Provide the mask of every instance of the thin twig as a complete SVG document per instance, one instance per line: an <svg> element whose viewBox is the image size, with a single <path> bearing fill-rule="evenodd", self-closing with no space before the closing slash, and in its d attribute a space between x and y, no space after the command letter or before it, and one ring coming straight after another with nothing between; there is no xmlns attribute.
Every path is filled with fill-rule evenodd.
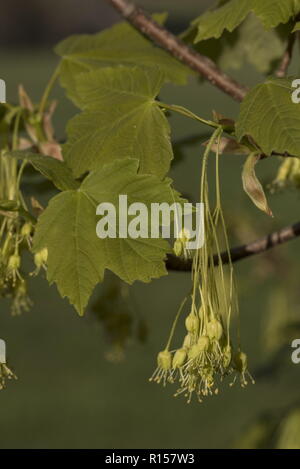
<svg viewBox="0 0 300 469"><path fill-rule="evenodd" d="M287 47L283 55L279 66L275 74L278 78L283 78L287 75L288 69L292 59L294 46L296 41L296 33L294 33L289 36Z"/></svg>
<svg viewBox="0 0 300 469"><path fill-rule="evenodd" d="M230 251L231 259L233 263L251 256L257 255L294 239L300 236L300 222L293 225L288 226L261 238L260 238L253 242L232 248ZM186 272L191 271L192 265L192 259L184 260L173 255L169 255L166 264L168 270ZM222 252L221 258L224 265L229 263L229 257L227 252ZM215 265L218 265L218 256L214 256Z"/></svg>
<svg viewBox="0 0 300 469"><path fill-rule="evenodd" d="M247 93L248 89L220 70L213 61L192 49L162 26L157 23L143 10L128 0L105 0L109 3L138 31L156 44L164 49L181 62L197 72L212 84L217 87L237 101L241 102ZM239 246L231 249L230 254L232 262L236 262L242 259L265 252L274 247L287 242L300 236L300 222L294 225L286 227L280 230L246 245ZM167 260L166 265L169 270L182 271L190 271L192 267L192 260L183 260L171 254ZM282 60L281 66L277 73L285 74L290 62L293 48L292 39L290 39L289 46ZM228 252L221 253L222 262L227 265L229 261ZM219 263L216 255L214 259L215 264ZM280 156L290 156L287 153Z"/></svg>
<svg viewBox="0 0 300 469"><path fill-rule="evenodd" d="M167 51L178 60L197 72L212 84L217 87L237 101L242 101L247 93L248 89L220 70L213 61L207 57L200 54L191 48L173 34L153 20L146 12L132 3L128 0L105 0L109 3L134 27L141 33L158 45Z"/></svg>
<svg viewBox="0 0 300 469"><path fill-rule="evenodd" d="M165 28L157 23L143 10L128 0L105 0L109 3L135 28L153 42L161 47L181 62L197 72L212 84L217 87L237 101L242 101L247 93L249 89L242 85L220 70L214 62L207 57L202 55L191 48ZM292 156L287 153L283 154L273 153L274 155L286 157ZM289 66L285 63L282 67ZM262 160L267 155L262 155Z"/></svg>

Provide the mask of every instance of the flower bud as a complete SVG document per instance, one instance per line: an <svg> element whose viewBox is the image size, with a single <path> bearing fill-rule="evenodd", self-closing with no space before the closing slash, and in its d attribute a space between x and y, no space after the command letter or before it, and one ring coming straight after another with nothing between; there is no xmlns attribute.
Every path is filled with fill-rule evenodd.
<svg viewBox="0 0 300 469"><path fill-rule="evenodd" d="M208 336L211 340L215 339L218 341L222 338L223 332L223 328L221 322L216 319L212 319L207 325L207 332Z"/></svg>
<svg viewBox="0 0 300 469"><path fill-rule="evenodd" d="M198 318L194 313L190 313L187 317L185 321L185 325L188 332L190 332L194 333L198 332L199 326L199 320Z"/></svg>
<svg viewBox="0 0 300 469"><path fill-rule="evenodd" d="M177 350L173 358L173 360L172 365L174 369L179 368L184 365L187 356L187 352L185 348L182 348Z"/></svg>
<svg viewBox="0 0 300 469"><path fill-rule="evenodd" d="M224 368L228 368L231 362L232 356L231 348L230 345L227 345L224 350L223 354L222 361Z"/></svg>
<svg viewBox="0 0 300 469"><path fill-rule="evenodd" d="M159 353L157 357L157 362L159 367L166 371L172 368L172 358L171 353L167 350L165 350L160 352Z"/></svg>
<svg viewBox="0 0 300 469"><path fill-rule="evenodd" d="M197 358L202 352L198 345L199 344L195 344L189 349L188 354L188 359L192 359L193 360Z"/></svg>
<svg viewBox="0 0 300 469"><path fill-rule="evenodd" d="M198 340L197 344L201 351L207 351L209 347L210 343L209 337L205 336L201 336Z"/></svg>
<svg viewBox="0 0 300 469"><path fill-rule="evenodd" d="M247 370L248 362L247 356L245 353L240 351L235 355L234 360L236 367L239 372L244 372Z"/></svg>
<svg viewBox="0 0 300 469"><path fill-rule="evenodd" d="M204 352L207 351L207 350L209 346L209 339L207 336L203 336L199 338L198 342L189 349L188 356L189 359L195 359Z"/></svg>
<svg viewBox="0 0 300 469"><path fill-rule="evenodd" d="M189 333L187 334L186 335L184 339L182 347L185 348L190 348L191 346L191 342L192 338L190 334Z"/></svg>
<svg viewBox="0 0 300 469"><path fill-rule="evenodd" d="M8 261L8 270L11 271L15 271L19 269L21 264L21 259L19 255L17 254L11 255Z"/></svg>
<svg viewBox="0 0 300 469"><path fill-rule="evenodd" d="M27 222L29 223L25 223L22 227L21 231L21 235L22 237L26 237L30 236L30 235L32 231L32 227L31 223Z"/></svg>
<svg viewBox="0 0 300 469"><path fill-rule="evenodd" d="M174 252L177 257L180 257L182 255L183 249L183 245L180 239L177 239L174 244L173 249Z"/></svg>
<svg viewBox="0 0 300 469"><path fill-rule="evenodd" d="M44 248L38 252L34 255L34 261L37 268L39 268L43 266L47 261L48 257L48 249L46 248Z"/></svg>

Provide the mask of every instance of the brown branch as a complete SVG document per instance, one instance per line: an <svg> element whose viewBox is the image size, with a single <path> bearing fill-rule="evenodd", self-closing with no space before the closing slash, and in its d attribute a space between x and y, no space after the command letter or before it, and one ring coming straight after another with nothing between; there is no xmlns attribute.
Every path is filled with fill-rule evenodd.
<svg viewBox="0 0 300 469"><path fill-rule="evenodd" d="M164 49L181 62L200 74L212 84L217 87L237 101L242 101L247 93L248 89L220 70L213 61L197 52L188 46L182 41L163 27L157 23L143 10L132 3L128 0L105 0L110 4L136 29L157 45Z"/></svg>
<svg viewBox="0 0 300 469"><path fill-rule="evenodd" d="M213 61L197 52L156 22L143 10L132 3L128 0L105 0L109 3L137 30L153 42L167 51L178 60L197 72L215 86L239 102L243 100L249 89L237 82L220 70ZM288 67L287 58L288 54L291 54L293 47L290 43L291 52L289 48L285 55L285 60L282 64L282 74L285 67ZM275 154L278 156L288 157L293 155L286 154ZM262 159L266 157L266 155L262 155Z"/></svg>
<svg viewBox="0 0 300 469"><path fill-rule="evenodd" d="M294 33L290 35L288 42L287 47L283 55L279 66L275 74L278 78L283 78L287 75L288 69L292 59L294 46L296 41L296 33Z"/></svg>
<svg viewBox="0 0 300 469"><path fill-rule="evenodd" d="M233 263L251 256L263 253L275 247L292 240L300 236L300 222L284 228L276 232L274 232L251 243L232 248L230 252L231 259ZM192 265L192 260L185 260L172 255L170 255L167 260L166 265L168 270L171 270L185 272L191 271ZM221 253L221 258L224 265L229 263L229 257L227 252ZM214 256L215 265L218 265L219 260L218 256Z"/></svg>
<svg viewBox="0 0 300 469"><path fill-rule="evenodd" d="M217 87L237 101L241 102L247 93L248 89L220 70L213 61L192 49L162 26L157 23L143 10L128 0L106 0L137 30L157 45L167 51L174 57L205 78L212 84ZM239 246L231 249L230 254L232 262L236 262L242 259L265 252L272 248L296 238L300 236L300 222L294 225L289 226L246 245ZM185 261L171 254L167 260L166 265L169 270L182 271L190 271L192 267L192 260ZM291 60L295 37L291 38L279 68L277 72L277 76L285 76L288 67ZM227 252L221 254L222 263L228 264L229 260L229 256ZM218 256L214 256L214 261L217 266L219 260ZM287 153L280 156L290 156Z"/></svg>

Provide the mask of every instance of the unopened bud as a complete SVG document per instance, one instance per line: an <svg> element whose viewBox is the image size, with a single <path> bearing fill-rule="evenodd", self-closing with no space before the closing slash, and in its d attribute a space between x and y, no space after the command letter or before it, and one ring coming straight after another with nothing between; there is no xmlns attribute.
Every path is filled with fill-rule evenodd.
<svg viewBox="0 0 300 469"><path fill-rule="evenodd" d="M48 257L48 249L46 248L44 248L38 252L34 255L34 261L37 268L39 268L43 266L47 261Z"/></svg>
<svg viewBox="0 0 300 469"><path fill-rule="evenodd" d="M234 360L236 367L239 372L244 372L247 370L248 362L247 356L245 353L240 351L235 355Z"/></svg>
<svg viewBox="0 0 300 469"><path fill-rule="evenodd" d="M208 350L210 342L209 343L209 339L207 336L204 336L200 337L197 343L191 347L188 353L188 358L191 359L195 359L204 352Z"/></svg>
<svg viewBox="0 0 300 469"><path fill-rule="evenodd" d="M21 235L22 237L26 237L30 236L30 235L32 231L32 227L31 223L25 223L22 227L21 231Z"/></svg>
<svg viewBox="0 0 300 469"><path fill-rule="evenodd" d="M224 368L228 368L231 362L232 358L232 354L230 345L227 345L224 350L223 355L223 364Z"/></svg>
<svg viewBox="0 0 300 469"><path fill-rule="evenodd" d="M15 271L19 269L21 264L21 259L19 255L17 254L11 255L8 261L8 270L11 271Z"/></svg>
<svg viewBox="0 0 300 469"><path fill-rule="evenodd" d="M177 350L173 358L173 360L172 365L174 369L179 368L184 365L187 356L187 352L185 348L182 348Z"/></svg>
<svg viewBox="0 0 300 469"><path fill-rule="evenodd" d="M216 319L212 319L207 325L207 332L208 336L211 340L215 339L218 341L222 338L223 332L223 328L221 322Z"/></svg>
<svg viewBox="0 0 300 469"><path fill-rule="evenodd" d="M183 249L183 245L180 239L177 239L174 244L173 249L174 252L177 257L180 257L182 255Z"/></svg>
<svg viewBox="0 0 300 469"><path fill-rule="evenodd" d="M192 337L191 334L187 333L185 337L183 343L182 347L185 348L190 348L191 346Z"/></svg>
<svg viewBox="0 0 300 469"><path fill-rule="evenodd" d="M195 344L189 349L188 354L188 358L194 360L192 359L196 359L201 353L201 351L197 344Z"/></svg>
<svg viewBox="0 0 300 469"><path fill-rule="evenodd" d="M197 316L193 313L190 313L187 317L185 321L185 325L188 332L192 332L193 333L198 332L199 326L199 320Z"/></svg>
<svg viewBox="0 0 300 469"><path fill-rule="evenodd" d="M172 368L172 358L171 353L167 350L165 350L160 352L159 353L157 357L157 362L159 367L166 371Z"/></svg>
<svg viewBox="0 0 300 469"><path fill-rule="evenodd" d="M210 343L209 337L205 336L201 336L198 340L197 345L201 350L202 351L207 351L209 347Z"/></svg>

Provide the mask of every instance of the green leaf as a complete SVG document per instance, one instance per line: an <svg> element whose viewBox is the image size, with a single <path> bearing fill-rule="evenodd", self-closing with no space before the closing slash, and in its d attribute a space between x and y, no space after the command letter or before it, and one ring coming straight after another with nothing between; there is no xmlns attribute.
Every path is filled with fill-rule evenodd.
<svg viewBox="0 0 300 469"><path fill-rule="evenodd" d="M104 272L103 261L104 255L95 233L96 219L96 209L85 194L80 191L67 191L61 193L52 199L44 212L39 219L34 240L34 248L36 253L44 247L48 247L48 262L47 277L50 284L55 282L62 297L67 296L81 316L95 285L103 279Z"/></svg>
<svg viewBox="0 0 300 469"><path fill-rule="evenodd" d="M111 270L127 283L132 283L137 280L148 282L153 278L157 278L167 274L164 261L167 254L170 250L169 245L165 239L127 238L113 238L99 239L96 234L96 225L98 220L96 214L96 207L103 202L113 203L116 208L117 220L119 216L118 205L119 194L128 196L128 205L134 202L143 202L149 207L151 203L172 203L177 196L170 187L171 180L160 181L156 176L137 174L138 166L138 161L134 159L118 160L91 174L85 179L78 190L66 191L53 198L44 212L39 218L34 239L34 248L35 252L47 247L48 251L48 265L47 276L50 283L56 282L61 296L67 296L78 312L82 315L95 285L102 281L105 269Z"/></svg>
<svg viewBox="0 0 300 469"><path fill-rule="evenodd" d="M287 47L287 39L291 29L291 23L280 25L274 29L266 30L259 19L251 12L244 21L232 32L225 30L219 39L212 38L204 40L192 45L198 52L210 58L224 71L241 69L245 63L249 63L255 67L259 72L269 75L273 73L278 67L278 63ZM190 28L183 35L185 41L189 43L194 43L196 32L195 28Z"/></svg>
<svg viewBox="0 0 300 469"><path fill-rule="evenodd" d="M273 152L283 153L287 152L292 155L300 157L300 110L299 105L292 103L292 79L276 79L270 78L264 83L258 85L249 92L241 105L239 118L236 124L236 135L240 141L244 135L250 135L265 154L269 155Z"/></svg>
<svg viewBox="0 0 300 469"><path fill-rule="evenodd" d="M300 0L252 0L253 5L252 9L256 15L262 22L266 29L270 29L275 27L282 23L284 24L288 22L290 18L295 17L300 11Z"/></svg>
<svg viewBox="0 0 300 469"><path fill-rule="evenodd" d="M170 140L170 130L168 122L155 99L164 81L163 75L156 69L147 72L139 68L118 67L104 69L80 75L77 80L76 87L84 105L84 112L71 120L67 126L68 140L63 147L64 158L77 177L89 170L96 169L121 156L139 158L139 171L143 173L155 174L162 177L168 172L173 155Z"/></svg>
<svg viewBox="0 0 300 469"><path fill-rule="evenodd" d="M245 191L250 198L257 207L268 215L273 216L271 209L269 208L267 200L262 186L257 177L255 173L255 166L260 159L260 155L254 154L250 154L247 159L244 165L242 175L243 187Z"/></svg>
<svg viewBox="0 0 300 469"><path fill-rule="evenodd" d="M195 37L195 42L211 38L219 38L223 33L225 29L231 32L239 26L251 11L259 18L265 29L272 29L282 23L287 23L291 17L296 16L300 11L300 0L231 0L213 10L206 12L194 21L193 24L197 29L197 34Z"/></svg>
<svg viewBox="0 0 300 469"><path fill-rule="evenodd" d="M277 30L272 30L268 31L264 29L261 23L254 14L250 14L239 28L236 41L227 41L224 46L219 62L220 67L224 69L240 69L245 62L251 63L260 73L269 73L273 67L277 65L277 61L281 58L286 48L286 41L283 41Z"/></svg>
<svg viewBox="0 0 300 469"><path fill-rule="evenodd" d="M300 22L297 22L295 26L292 31L292 32L296 32L300 30Z"/></svg>
<svg viewBox="0 0 300 469"><path fill-rule="evenodd" d="M193 72L160 48L154 45L127 23L120 23L113 27L100 33L93 35L79 35L73 36L61 42L56 48L56 53L62 57L61 80L63 87L65 87L69 96L76 104L80 104L80 97L76 90L76 78L81 73L105 67L119 67L120 65L131 66L139 66L148 70L159 67L164 80L178 84L185 84L188 76ZM165 19L166 15L154 15L154 19L159 23L163 23Z"/></svg>
<svg viewBox="0 0 300 469"><path fill-rule="evenodd" d="M251 10L251 0L231 0L231 1L214 10L210 10L206 12L198 18L194 20L192 24L197 27L197 34L194 40L195 43L205 39L213 38L219 38L223 33L225 29L231 32L241 24Z"/></svg>
<svg viewBox="0 0 300 469"><path fill-rule="evenodd" d="M14 151L7 154L10 156L16 158L20 160L28 160L36 170L40 172L44 176L52 181L55 186L60 190L75 189L79 187L79 183L75 180L69 167L63 162L56 159L52 157L34 153L26 151Z"/></svg>

